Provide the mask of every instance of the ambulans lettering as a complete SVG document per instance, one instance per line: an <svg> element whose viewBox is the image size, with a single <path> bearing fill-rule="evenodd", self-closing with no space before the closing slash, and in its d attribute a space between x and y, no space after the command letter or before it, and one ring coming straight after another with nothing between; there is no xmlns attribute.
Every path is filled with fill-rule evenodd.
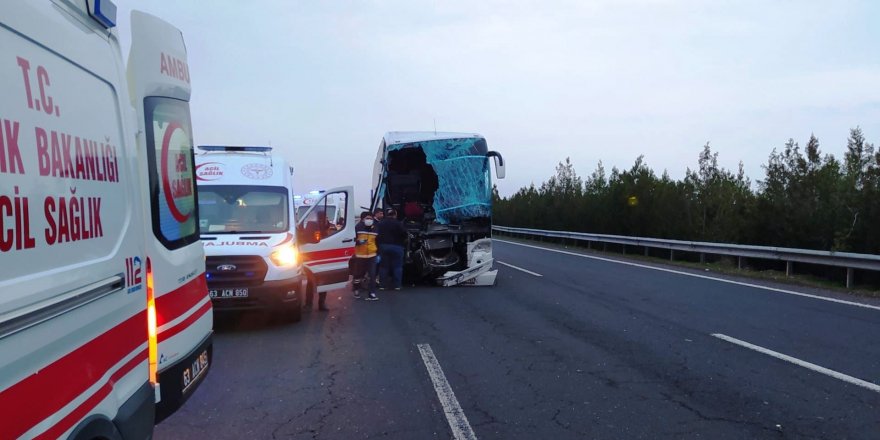
<svg viewBox="0 0 880 440"><path fill-rule="evenodd" d="M270 247L266 242L256 241L217 241L215 242L211 241L207 241L203 243L204 247L221 246L247 246L266 247Z"/></svg>
<svg viewBox="0 0 880 440"><path fill-rule="evenodd" d="M118 182L119 177L116 147L109 143L109 138L105 137L104 142L95 141L52 130L48 132L40 127L35 127L35 134L39 172L41 176L47 176L104 182Z"/></svg>
<svg viewBox="0 0 880 440"><path fill-rule="evenodd" d="M160 73L185 82L189 85L190 79L187 62L161 52L160 57Z"/></svg>
<svg viewBox="0 0 880 440"><path fill-rule="evenodd" d="M48 245L52 245L91 239L103 237L103 230L101 218L101 197L78 197L74 196L69 197L63 196L57 197L47 196L44 201L44 214L48 226L45 230L45 240Z"/></svg>
<svg viewBox="0 0 880 440"><path fill-rule="evenodd" d="M199 181L210 181L217 180L223 177L224 174L223 169L223 164L218 162L210 162L206 163L203 163L196 166L196 176Z"/></svg>
<svg viewBox="0 0 880 440"><path fill-rule="evenodd" d="M171 141L175 131L179 130L186 135L181 124L172 121L166 129L161 150L161 176L164 196L170 212L175 220L180 223L186 222L190 218L192 207L184 212L180 207L179 199L184 199L192 205L191 200L193 193L193 182L187 154L177 151L171 154ZM170 170L173 163L173 175Z"/></svg>
<svg viewBox="0 0 880 440"><path fill-rule="evenodd" d="M0 173L22 175L38 172L41 177L67 179L72 183L69 194L51 195L35 193L42 185L17 186L0 188L0 252L11 252L36 248L38 240L50 246L104 237L102 220L102 197L82 193L94 191L94 187L86 186L78 196L75 181L119 182L119 166L116 146L107 135L100 141L43 126L23 127L21 121L0 118ZM15 58L22 75L23 107L48 115L60 116L60 107L50 91L53 83L51 71L20 56ZM54 183L44 186L52 189ZM39 214L41 202L43 215ZM48 121L43 117L39 121Z"/></svg>
<svg viewBox="0 0 880 440"><path fill-rule="evenodd" d="M29 109L43 112L49 115L53 114L57 117L60 117L60 108L54 103L54 99L49 95L48 90L51 83L48 71L44 66L36 66L36 83L38 87L39 98L35 99L31 86L32 86L31 78L33 74L31 70L31 65L30 61L19 56L17 59L17 63L22 72L26 101Z"/></svg>
<svg viewBox="0 0 880 440"><path fill-rule="evenodd" d="M0 122L0 173L19 174L25 174L18 141L20 122L3 119Z"/></svg>
<svg viewBox="0 0 880 440"><path fill-rule="evenodd" d="M151 188L151 208L153 212L153 232L167 249L177 249L198 240L198 232L195 174L193 162L193 151L188 103L176 99L161 97L146 97L144 101L144 112L146 127L147 153L150 159L148 163Z"/></svg>
<svg viewBox="0 0 880 440"><path fill-rule="evenodd" d="M29 205L28 198L19 196L19 186L14 186L12 195L0 194L0 252L7 252L13 249L17 250L26 249L30 249L35 247L35 240L31 234L30 226Z"/></svg>

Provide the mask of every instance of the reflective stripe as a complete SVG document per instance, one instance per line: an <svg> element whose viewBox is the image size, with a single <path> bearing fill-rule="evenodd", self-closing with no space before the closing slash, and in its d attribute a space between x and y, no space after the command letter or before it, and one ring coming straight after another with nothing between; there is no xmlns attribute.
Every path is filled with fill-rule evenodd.
<svg viewBox="0 0 880 440"><path fill-rule="evenodd" d="M112 388L112 384L119 380L139 365L148 360L147 355L148 353L146 349L140 353L124 365L111 376L109 381L104 383L95 393L82 403L75 409L45 432L36 437L36 439L55 439L61 437L62 434L70 429L90 412L103 400L110 395Z"/></svg>
<svg viewBox="0 0 880 440"><path fill-rule="evenodd" d="M174 336L187 328L207 313L211 309L212 305L210 300L207 300L204 304L188 317L179 323L159 333L158 338L158 342L161 342Z"/></svg>
<svg viewBox="0 0 880 440"><path fill-rule="evenodd" d="M176 319L187 312L200 303L203 299L208 297L208 291L205 274L203 273L193 279L172 291L156 297L157 326L160 327Z"/></svg>
<svg viewBox="0 0 880 440"><path fill-rule="evenodd" d="M353 252L353 247L345 247L334 249L324 250L302 253L301 255L304 262L321 261L331 259L338 259L351 256Z"/></svg>
<svg viewBox="0 0 880 440"><path fill-rule="evenodd" d="M17 438L36 424L60 410L71 401L94 385L106 372L139 347L147 342L146 310L144 310L122 322L0 393L0 408L4 408L3 421L0 425L0 438ZM146 360L146 349L139 358Z"/></svg>

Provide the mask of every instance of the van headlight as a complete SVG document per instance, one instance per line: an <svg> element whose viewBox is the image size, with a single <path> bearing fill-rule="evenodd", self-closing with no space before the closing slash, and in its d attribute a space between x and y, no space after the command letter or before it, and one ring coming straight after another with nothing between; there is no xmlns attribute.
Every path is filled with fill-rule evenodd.
<svg viewBox="0 0 880 440"><path fill-rule="evenodd" d="M287 244L273 251L268 258L278 267L289 267L297 264L298 256L298 252L293 244Z"/></svg>

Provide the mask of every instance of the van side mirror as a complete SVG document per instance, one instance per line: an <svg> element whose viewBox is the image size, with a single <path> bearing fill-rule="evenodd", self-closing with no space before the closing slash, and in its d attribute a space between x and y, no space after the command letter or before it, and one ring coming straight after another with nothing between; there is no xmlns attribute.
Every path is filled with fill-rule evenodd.
<svg viewBox="0 0 880 440"><path fill-rule="evenodd" d="M504 179L506 174L505 169L505 164L503 158L500 153L494 151L490 151L485 155L494 159L496 175L498 179Z"/></svg>
<svg viewBox="0 0 880 440"><path fill-rule="evenodd" d="M311 221L305 223L305 226L297 229L297 242L300 244L313 244L317 243L321 241L321 232L318 226L318 222Z"/></svg>

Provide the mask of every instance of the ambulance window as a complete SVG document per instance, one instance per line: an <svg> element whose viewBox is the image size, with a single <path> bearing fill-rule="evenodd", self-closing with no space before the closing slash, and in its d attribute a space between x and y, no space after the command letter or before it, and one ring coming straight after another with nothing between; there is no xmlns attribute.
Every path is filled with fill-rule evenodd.
<svg viewBox="0 0 880 440"><path fill-rule="evenodd" d="M197 241L199 237L198 225L198 206L195 188L193 146L188 102L162 97L149 97L144 99L147 152L152 218L152 227L155 235L167 249L176 249Z"/></svg>
<svg viewBox="0 0 880 440"><path fill-rule="evenodd" d="M320 231L322 239L331 236L344 229L347 222L346 201L347 193L343 192L331 193L326 195L316 203L317 205L309 214L302 224L307 226L311 223L316 230ZM341 211L337 213L337 207L341 207Z"/></svg>

